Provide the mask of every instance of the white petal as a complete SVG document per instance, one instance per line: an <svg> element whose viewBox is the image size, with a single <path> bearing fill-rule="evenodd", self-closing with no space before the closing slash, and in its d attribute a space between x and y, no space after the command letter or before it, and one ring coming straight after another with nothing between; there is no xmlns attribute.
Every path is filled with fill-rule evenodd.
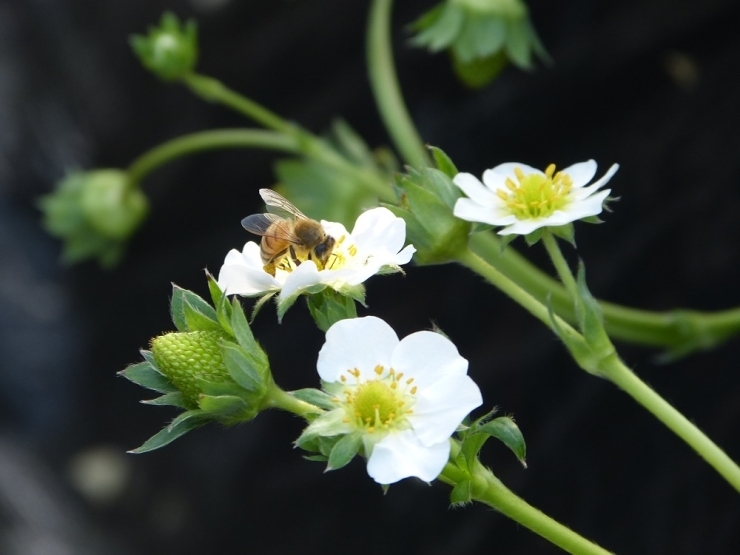
<svg viewBox="0 0 740 555"><path fill-rule="evenodd" d="M503 229L498 232L499 235L506 235L515 234L526 235L540 228L548 225L548 219L544 218L533 220L534 219L518 220L512 225Z"/></svg>
<svg viewBox="0 0 740 555"><path fill-rule="evenodd" d="M603 202L612 190L607 189L580 201L572 203L565 207L562 212L564 212L568 215L569 219L568 221L575 221L590 216L596 215L602 212L603 208Z"/></svg>
<svg viewBox="0 0 740 555"><path fill-rule="evenodd" d="M399 340L392 328L382 320L375 317L366 317L341 320L330 327L326 334L326 341L319 354L317 365L318 373L322 380L329 382L337 381L346 370L357 368L367 377L378 364L389 367L392 353Z"/></svg>
<svg viewBox="0 0 740 555"><path fill-rule="evenodd" d="M485 187L481 181L471 174L467 173L459 173L453 178L453 183L457 186L473 201L478 204L485 207L492 206L495 201L495 194L490 190Z"/></svg>
<svg viewBox="0 0 740 555"><path fill-rule="evenodd" d="M232 249L227 255L218 275L217 281L220 289L228 294L236 294L250 296L279 289L281 284L273 277L264 271L259 253L259 246L252 242L248 242L245 246L242 253Z"/></svg>
<svg viewBox="0 0 740 555"><path fill-rule="evenodd" d="M452 375L465 375L468 367L468 361L460 355L454 344L441 334L429 331L421 331L409 335L402 339L395 348L392 355L391 363L396 372L403 372L407 378L414 378L416 385L421 389L445 376Z"/></svg>
<svg viewBox="0 0 740 555"><path fill-rule="evenodd" d="M581 188L592 180L596 172L598 166L594 160L590 160L574 164L560 171L564 174L569 175L573 183L574 188Z"/></svg>
<svg viewBox="0 0 740 555"><path fill-rule="evenodd" d="M358 218L351 235L358 249L369 254L375 251L382 251L396 253L402 248L406 238L406 225L403 219L395 216L391 211L384 207L380 207L363 212Z"/></svg>
<svg viewBox="0 0 740 555"><path fill-rule="evenodd" d="M368 473L375 481L381 484L391 484L408 477L415 476L426 482L430 482L439 476L449 458L450 445L448 440L432 446L423 446L410 430L392 433L376 444L368 461L367 467Z"/></svg>
<svg viewBox="0 0 740 555"><path fill-rule="evenodd" d="M613 164L606 173L605 175L591 185L592 188L597 189L601 187L606 184L617 171L619 168L619 164Z"/></svg>
<svg viewBox="0 0 740 555"><path fill-rule="evenodd" d="M421 443L425 445L431 445L449 438L465 417L474 409L480 406L483 400L480 390L473 380L467 375L446 376L430 386L418 388L417 400L408 419L416 435Z"/></svg>
<svg viewBox="0 0 740 555"><path fill-rule="evenodd" d="M401 251L397 253L392 262L386 262L386 264L399 265L403 265L409 263L413 255L416 251L416 248L410 244L405 247Z"/></svg>
<svg viewBox="0 0 740 555"><path fill-rule="evenodd" d="M315 263L311 260L302 263L286 277L280 296L281 299L290 297L302 289L321 283L321 277Z"/></svg>
<svg viewBox="0 0 740 555"><path fill-rule="evenodd" d="M457 200L452 213L457 217L466 221L487 223L493 225L506 225L511 222L512 218L516 219L513 215L507 214L505 215L502 210L491 207L484 207L470 199L466 198L461 198Z"/></svg>
<svg viewBox="0 0 740 555"><path fill-rule="evenodd" d="M511 162L498 165L491 169L485 171L483 175L483 183L492 190L496 190L505 187L506 178L511 178L515 183L519 183L514 170L520 168L524 175L534 174L541 175L545 175L542 171L522 163Z"/></svg>

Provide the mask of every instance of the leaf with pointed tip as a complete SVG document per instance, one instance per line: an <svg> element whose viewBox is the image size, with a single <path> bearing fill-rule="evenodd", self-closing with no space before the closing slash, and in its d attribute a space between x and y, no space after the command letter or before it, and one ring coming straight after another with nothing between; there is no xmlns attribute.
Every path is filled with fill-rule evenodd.
<svg viewBox="0 0 740 555"><path fill-rule="evenodd" d="M220 420L231 421L235 423L241 420L245 420L256 415L256 411L250 408L242 398L230 395L213 396L207 395L201 395L198 402L202 411Z"/></svg>
<svg viewBox="0 0 740 555"><path fill-rule="evenodd" d="M172 423L150 438L146 442L136 449L130 451L128 453L139 454L155 450L165 446L190 431L205 424L207 419L200 410L192 410L183 413L173 420Z"/></svg>
<svg viewBox="0 0 740 555"><path fill-rule="evenodd" d="M167 393L159 397L153 399L140 401L144 404L156 406L175 406L186 410L194 408L193 406L186 401L182 393L178 391Z"/></svg>
<svg viewBox="0 0 740 555"><path fill-rule="evenodd" d="M222 349L225 364L230 376L239 386L252 393L258 393L265 390L267 386L260 370L259 363L250 353L241 347L233 343L225 342Z"/></svg>
<svg viewBox="0 0 740 555"><path fill-rule="evenodd" d="M345 435L334 445L331 451L326 469L327 472L341 468L348 464L355 456L358 453L362 443L362 434L358 432Z"/></svg>
<svg viewBox="0 0 740 555"><path fill-rule="evenodd" d="M163 375L158 371L148 362L143 362L134 364L119 372L118 374L138 385L164 394L177 392L177 388Z"/></svg>
<svg viewBox="0 0 740 555"><path fill-rule="evenodd" d="M271 293L268 293L259 298L254 305L250 316L249 323L253 323L256 317L259 312L268 301L274 297L276 293L275 292Z"/></svg>
<svg viewBox="0 0 740 555"><path fill-rule="evenodd" d="M290 392L294 397L298 399L326 410L331 410L335 409L337 405L333 400L334 398L330 395L320 390L311 388L307 388Z"/></svg>
<svg viewBox="0 0 740 555"><path fill-rule="evenodd" d="M432 146L427 147L431 151L437 167L441 171L451 179L455 177L459 172L455 165L446 153L438 147Z"/></svg>
<svg viewBox="0 0 740 555"><path fill-rule="evenodd" d="M240 302L235 297L232 302L231 319L231 327L238 344L245 349L257 357L261 355L266 359L262 350L259 346L248 323Z"/></svg>
<svg viewBox="0 0 740 555"><path fill-rule="evenodd" d="M450 495L450 501L453 506L461 506L470 503L472 499L472 480L467 479L459 482L453 489Z"/></svg>
<svg viewBox="0 0 740 555"><path fill-rule="evenodd" d="M191 298L184 298L182 305L184 318L189 329L193 331L222 331L222 327L218 320L216 312L212 307L201 300L193 302Z"/></svg>
<svg viewBox="0 0 740 555"><path fill-rule="evenodd" d="M307 455L302 457L305 459L311 461L322 462L326 462L328 461L328 457L321 455Z"/></svg>
<svg viewBox="0 0 740 555"><path fill-rule="evenodd" d="M499 417L484 424L478 428L478 433L487 434L500 440L513 452L523 466L526 468L526 444L523 435L513 419L506 417Z"/></svg>

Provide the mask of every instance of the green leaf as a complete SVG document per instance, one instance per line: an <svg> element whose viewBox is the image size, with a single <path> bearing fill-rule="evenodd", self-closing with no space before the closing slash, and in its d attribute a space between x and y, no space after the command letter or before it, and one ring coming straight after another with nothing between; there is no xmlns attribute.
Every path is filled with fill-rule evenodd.
<svg viewBox="0 0 740 555"><path fill-rule="evenodd" d="M199 302L192 303L190 298L185 298L183 302L183 312L186 323L191 331L223 331L215 310L203 300L198 297Z"/></svg>
<svg viewBox="0 0 740 555"><path fill-rule="evenodd" d="M358 452L362 443L362 434L358 432L344 435L333 447L329 456L326 471L336 470L347 465Z"/></svg>
<svg viewBox="0 0 740 555"><path fill-rule="evenodd" d="M329 458L323 455L307 455L303 457L303 458L310 461L323 462L327 462Z"/></svg>
<svg viewBox="0 0 740 555"><path fill-rule="evenodd" d="M521 69L532 69L530 41L530 28L527 23L527 19L522 20L509 20L508 25L506 47L506 51L511 62Z"/></svg>
<svg viewBox="0 0 740 555"><path fill-rule="evenodd" d="M337 145L346 158L359 165L370 168L375 168L375 160L372 152L359 134L345 121L341 119L338 119L333 121L332 130Z"/></svg>
<svg viewBox="0 0 740 555"><path fill-rule="evenodd" d="M192 322L197 324L202 320L201 316L215 324L218 325L218 320L215 311L212 306L196 294L173 284L173 291L171 303L171 314L173 322L179 331L188 331L216 329L221 329L221 327L191 328L188 318L188 314ZM194 315L196 312L198 316Z"/></svg>
<svg viewBox="0 0 740 555"><path fill-rule="evenodd" d="M444 49L455 41L462 29L465 17L462 9L447 2L433 23L412 39L412 44L419 46L426 46L431 52L438 52Z"/></svg>
<svg viewBox="0 0 740 555"><path fill-rule="evenodd" d="M238 299L234 298L231 307L231 327L237 342L243 348L257 356L263 352L256 340L248 323L241 304Z"/></svg>
<svg viewBox="0 0 740 555"><path fill-rule="evenodd" d="M291 392L293 396L300 400L314 405L327 410L333 410L337 404L332 401L333 397L330 395L320 390L311 388L306 388Z"/></svg>
<svg viewBox="0 0 740 555"><path fill-rule="evenodd" d="M251 354L240 346L226 342L223 346L223 350L224 362L231 378L240 386L246 390L253 393L258 393L266 390L267 386L261 372L257 362Z"/></svg>
<svg viewBox="0 0 740 555"><path fill-rule="evenodd" d="M548 230L554 235L570 243L574 247L576 247L574 231L574 227L572 223L568 223L560 226L548 227Z"/></svg>
<svg viewBox="0 0 740 555"><path fill-rule="evenodd" d="M251 313L249 322L253 323L257 315L262 308L268 301L274 297L276 293L274 292L272 293L268 293L259 298L256 302L253 308Z"/></svg>
<svg viewBox="0 0 740 555"><path fill-rule="evenodd" d="M140 454L161 448L190 431L205 424L207 419L200 410L192 410L183 413L173 420L172 423L153 436L139 447L128 452L135 454Z"/></svg>
<svg viewBox="0 0 740 555"><path fill-rule="evenodd" d="M193 408L185 399L182 393L178 391L167 393L155 399L145 400L141 401L142 404L157 406L175 406L186 410Z"/></svg>
<svg viewBox="0 0 740 555"><path fill-rule="evenodd" d="M138 385L164 394L177 392L177 388L149 362L143 362L134 364L119 372L118 374Z"/></svg>
<svg viewBox="0 0 740 555"><path fill-rule="evenodd" d="M212 298L213 304L216 308L217 319L222 329L223 330L233 337L234 335L231 323L232 308L227 296L221 291L215 278L207 271L206 272L209 289Z"/></svg>
<svg viewBox="0 0 740 555"><path fill-rule="evenodd" d="M454 506L460 506L468 504L472 501L472 480L467 479L457 483L451 492L450 497L451 504Z"/></svg>
<svg viewBox="0 0 740 555"><path fill-rule="evenodd" d="M327 436L320 436L317 438L318 448L319 452L323 455L327 457L327 460L336 444L344 437L340 435L325 437Z"/></svg>
<svg viewBox="0 0 740 555"><path fill-rule="evenodd" d="M205 395L201 395L198 402L201 410L217 419L224 424L235 424L255 417L258 411L251 407L240 397L228 395L215 396Z"/></svg>
<svg viewBox="0 0 740 555"><path fill-rule="evenodd" d="M461 448L461 452L464 458L464 467L471 473L474 466L474 463L481 449L487 440L489 436L486 434L477 433L473 432L466 437L463 442Z"/></svg>
<svg viewBox="0 0 740 555"><path fill-rule="evenodd" d="M487 434L500 440L513 452L523 466L526 468L526 444L523 436L519 428L514 421L514 420L508 417L499 417L484 424L478 428L477 433Z"/></svg>
<svg viewBox="0 0 740 555"><path fill-rule="evenodd" d="M533 246L538 243L541 239L544 232L543 228L539 228L524 236L526 242L529 247Z"/></svg>
<svg viewBox="0 0 740 555"><path fill-rule="evenodd" d="M455 177L459 173L457 168L453 162L443 150L434 146L428 146L428 148L431 152L435 161L437 168L451 179Z"/></svg>
<svg viewBox="0 0 740 555"><path fill-rule="evenodd" d="M496 17L478 19L476 30L476 50L479 57L487 57L497 52L503 47L506 40L506 24L503 19Z"/></svg>

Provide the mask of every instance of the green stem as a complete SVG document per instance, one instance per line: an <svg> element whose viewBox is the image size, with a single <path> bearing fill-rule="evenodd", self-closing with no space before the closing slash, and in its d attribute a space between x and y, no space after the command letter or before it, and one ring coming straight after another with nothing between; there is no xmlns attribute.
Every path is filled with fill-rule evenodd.
<svg viewBox="0 0 740 555"><path fill-rule="evenodd" d="M480 467L476 471L473 481L472 498L485 504L524 526L569 553L581 555L607 555L611 552L584 538L540 511L519 497L510 490L487 469ZM438 479L453 486L463 480L468 479L468 475L449 462Z"/></svg>
<svg viewBox="0 0 740 555"><path fill-rule="evenodd" d="M264 408L278 408L302 417L313 414L320 414L324 412L321 408L298 399L291 394L278 387L275 383L271 381L268 387L268 392L266 400L264 404Z"/></svg>
<svg viewBox="0 0 740 555"><path fill-rule="evenodd" d="M740 307L712 313L680 309L663 312L656 312L627 307L604 301L598 301L603 311L606 329L611 337L625 341L658 347L667 347L686 355L690 350L709 349L740 332ZM471 236L470 243L471 249L541 302L547 302L548 298L555 312L570 322L576 322L573 302L562 285L533 265L509 245L502 252L500 240L492 233L478 233Z"/></svg>
<svg viewBox="0 0 740 555"><path fill-rule="evenodd" d="M367 38L367 59L370 82L381 117L395 145L407 163L418 168L429 165L429 159L425 148L405 105L398 81L392 53L391 28L391 11L393 0L373 0L368 21Z"/></svg>
<svg viewBox="0 0 740 555"><path fill-rule="evenodd" d="M395 201L395 196L387 180L377 173L355 165L342 156L323 140L297 125L291 123L252 100L230 89L214 78L197 74L191 74L182 79L193 93L209 102L215 102L225 105L265 126L285 135L297 145L295 151L341 171L386 202Z"/></svg>
<svg viewBox="0 0 740 555"><path fill-rule="evenodd" d="M298 128L261 105L242 95L230 89L216 79L203 75L192 73L183 78L183 82L190 88L193 93L207 101L221 103L267 127L294 136Z"/></svg>
<svg viewBox="0 0 740 555"><path fill-rule="evenodd" d="M695 450L736 489L740 492L740 468L715 444L693 424L636 376L628 369L609 345L612 352L608 357L599 359L596 373L610 380L636 400ZM581 342L585 341L582 335L555 315L551 320L549 312L543 304L521 288L514 282L471 251L465 251L458 256L458 261L486 279L520 304L532 314L554 331L553 319L557 322L561 333L566 333ZM584 370L593 373L593 369L583 366ZM577 362L581 363L576 356Z"/></svg>
<svg viewBox="0 0 740 555"><path fill-rule="evenodd" d="M578 298L578 290L577 285L569 266L563 255L561 250L558 245L557 240L549 230L545 229L542 236L543 243L563 284L572 301Z"/></svg>
<svg viewBox="0 0 740 555"><path fill-rule="evenodd" d="M571 326L557 315L551 315L548 309L541 301L537 299L511 279L469 249L458 254L457 261L477 273L518 303L548 327L554 330L553 318L557 323L560 330L574 336L579 336L578 332Z"/></svg>
<svg viewBox="0 0 740 555"><path fill-rule="evenodd" d="M640 379L615 355L604 361L601 367L602 374L622 389L689 445L710 465L733 486L736 490L740 491L740 468L730 457L691 422Z"/></svg>
<svg viewBox="0 0 740 555"><path fill-rule="evenodd" d="M263 148L291 152L298 152L298 145L294 139L283 134L272 131L257 129L217 129L185 135L158 145L135 159L128 167L129 180L135 187L147 175L160 166L178 158L200 151L229 148Z"/></svg>

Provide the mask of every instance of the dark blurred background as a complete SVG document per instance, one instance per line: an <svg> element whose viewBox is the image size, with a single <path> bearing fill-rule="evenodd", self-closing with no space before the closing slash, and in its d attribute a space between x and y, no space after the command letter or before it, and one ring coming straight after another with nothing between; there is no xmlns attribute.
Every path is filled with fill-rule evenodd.
<svg viewBox="0 0 740 555"><path fill-rule="evenodd" d="M272 153L241 151L200 154L158 170L143 184L153 208L121 266L104 272L91 262L64 269L59 263L60 245L40 228L36 201L70 168L123 167L144 150L187 131L249 124L224 108L203 103L178 86L165 85L139 67L126 38L156 22L164 8L198 18L201 35L200 69L317 133L327 129L333 117L344 116L374 147L388 142L373 105L365 71L363 47L367 2L339 0L205 0L102 2L91 0L0 0L0 555L274 553L546 554L560 551L524 528L482 507L448 510L448 487L405 480L383 495L358 460L340 472L327 474L290 447L302 428L297 418L272 412L236 429L201 428L157 453L125 455L175 415L168 409L138 405L147 392L115 376L154 335L171 329L167 306L171 281L205 295L204 267L217 271L227 251L248 239L238 221L259 207L257 188L273 185ZM528 74L510 68L490 87L474 93L456 83L445 57L407 48L404 26L432 5L432 1L399 1L394 15L397 62L408 104L425 140L444 148L462 169L477 174L501 161L522 161L538 167L596 159L602 172L614 161L622 165L610 186L622 198L603 226L578 226L579 252L588 264L590 288L602 298L653 310L687 307L710 310L739 305L740 257L740 3L724 0L530 1L533 19L555 64ZM409 268L406 275L372 279L368 284L369 312L388 320L401 336L437 323L471 362L470 373L483 389L486 404L514 414L529 444L527 471L500 445L486 445L484 460L517 493L552 516L616 553L740 553L740 496L692 451L618 389L579 370L549 331L502 295L460 266ZM740 461L740 341L667 365L655 364L655 350L619 344L624 360L731 455ZM272 309L262 311L253 329L269 353L279 382L288 389L316 385L314 359L323 339L299 303L278 327ZM547 269L539 249L531 249L531 258Z"/></svg>

